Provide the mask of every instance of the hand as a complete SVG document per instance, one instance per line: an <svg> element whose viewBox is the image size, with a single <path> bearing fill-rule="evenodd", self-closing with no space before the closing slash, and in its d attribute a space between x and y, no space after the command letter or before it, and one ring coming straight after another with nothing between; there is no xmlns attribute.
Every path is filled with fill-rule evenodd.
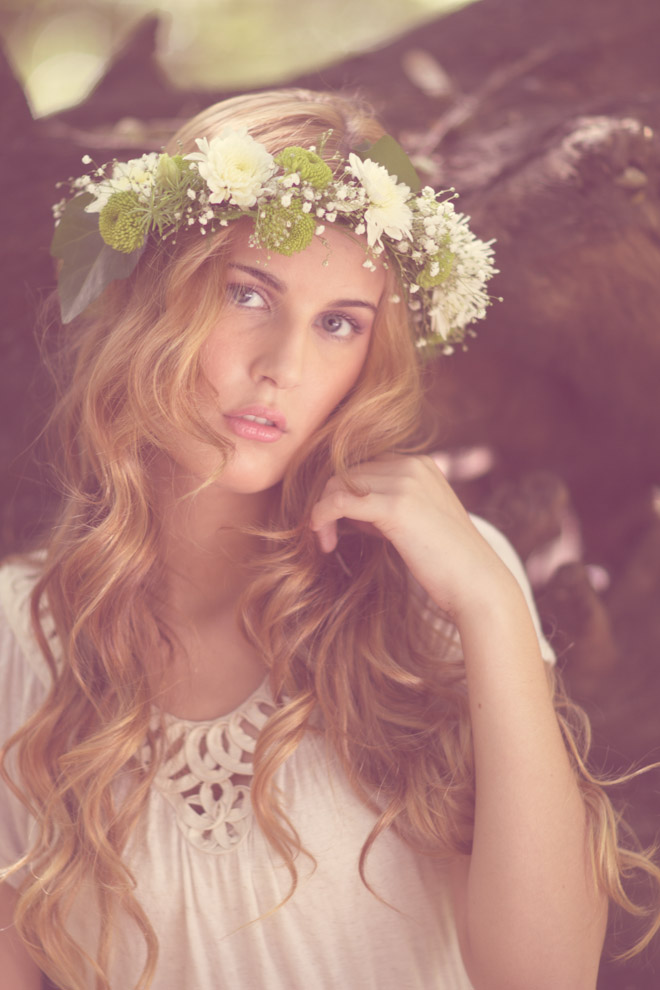
<svg viewBox="0 0 660 990"><path fill-rule="evenodd" d="M360 493L354 494L336 475L330 479L312 512L311 525L324 552L331 552L337 545L337 520L344 518L370 525L393 544L416 579L440 608L456 619L482 602L494 602L515 580L508 569L477 530L433 459L427 456L401 456L385 455L350 469L349 477Z"/></svg>

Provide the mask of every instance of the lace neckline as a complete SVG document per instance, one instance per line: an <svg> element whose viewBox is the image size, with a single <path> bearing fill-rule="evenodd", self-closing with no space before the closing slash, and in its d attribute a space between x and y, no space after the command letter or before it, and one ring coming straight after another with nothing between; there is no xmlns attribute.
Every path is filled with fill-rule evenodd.
<svg viewBox="0 0 660 990"><path fill-rule="evenodd" d="M177 826L193 846L206 853L221 854L235 849L249 834L252 821L250 790L254 772L253 761L257 738L267 721L277 708L268 685L265 681L235 711L211 720L198 721L183 719L166 714L162 720L164 735L164 757L155 774L154 786L175 812ZM146 745L143 751L143 760L149 763L151 756L150 746Z"/></svg>

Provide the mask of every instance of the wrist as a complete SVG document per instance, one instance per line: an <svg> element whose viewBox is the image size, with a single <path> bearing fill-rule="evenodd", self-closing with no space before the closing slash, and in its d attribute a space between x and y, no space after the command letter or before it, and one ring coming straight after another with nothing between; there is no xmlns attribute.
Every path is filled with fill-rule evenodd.
<svg viewBox="0 0 660 990"><path fill-rule="evenodd" d="M489 620L498 625L504 625L508 622L514 623L523 617L529 617L529 608L522 589L515 577L505 564L498 560L495 565L481 570L478 579L470 582L463 595L457 595L452 604L451 617L460 631L462 625L477 622L482 625Z"/></svg>

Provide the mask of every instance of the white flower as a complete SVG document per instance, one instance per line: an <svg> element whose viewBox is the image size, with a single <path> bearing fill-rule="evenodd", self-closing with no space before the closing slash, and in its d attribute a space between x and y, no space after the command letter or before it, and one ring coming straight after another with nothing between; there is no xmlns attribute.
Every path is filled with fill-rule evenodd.
<svg viewBox="0 0 660 990"><path fill-rule="evenodd" d="M429 309L430 324L432 335L446 341L451 329L447 319L446 308L446 299L444 294L436 289L434 292L431 305Z"/></svg>
<svg viewBox="0 0 660 990"><path fill-rule="evenodd" d="M148 203L154 184L160 157L159 153L153 152L127 162L115 162L111 177L105 179L96 185L89 185L85 190L95 195L95 200L85 208L85 212L92 213L100 213L112 195L117 192L134 191L144 203Z"/></svg>
<svg viewBox="0 0 660 990"><path fill-rule="evenodd" d="M478 240L469 230L465 221L462 217L463 222L455 228L464 235L463 242L456 256L452 276L448 282L433 289L430 310L432 332L445 339L452 333L462 331L475 321L484 318L490 299L485 285L496 271L492 262L492 250L491 243Z"/></svg>
<svg viewBox="0 0 660 990"><path fill-rule="evenodd" d="M276 171L275 162L264 146L253 139L247 132L247 128L234 129L228 126L221 131L220 135L209 140L205 138L195 140L200 151L184 156L197 164L197 169L211 192L209 199L211 203L222 203L226 200L242 209L247 209L255 205L258 197L262 194L264 185Z"/></svg>
<svg viewBox="0 0 660 990"><path fill-rule="evenodd" d="M352 152L349 156L349 169L361 183L369 199L370 204L363 215L367 226L367 239L370 247L380 241L383 234L395 240L411 237L412 213L406 201L411 197L411 189L405 183L397 183L396 178L390 175L385 168L368 159L363 162Z"/></svg>

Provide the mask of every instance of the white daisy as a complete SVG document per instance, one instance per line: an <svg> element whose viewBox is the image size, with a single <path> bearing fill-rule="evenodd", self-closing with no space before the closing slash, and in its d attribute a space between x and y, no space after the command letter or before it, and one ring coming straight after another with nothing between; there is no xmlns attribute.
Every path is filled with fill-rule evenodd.
<svg viewBox="0 0 660 990"><path fill-rule="evenodd" d="M351 172L361 183L369 199L369 205L365 212L364 217L367 227L367 239L370 247L380 242L383 234L394 240L399 240L411 237L412 213L406 201L412 196L410 188L405 183L397 183L396 177L390 175L385 168L369 159L363 161L352 152L349 156L349 167Z"/></svg>

